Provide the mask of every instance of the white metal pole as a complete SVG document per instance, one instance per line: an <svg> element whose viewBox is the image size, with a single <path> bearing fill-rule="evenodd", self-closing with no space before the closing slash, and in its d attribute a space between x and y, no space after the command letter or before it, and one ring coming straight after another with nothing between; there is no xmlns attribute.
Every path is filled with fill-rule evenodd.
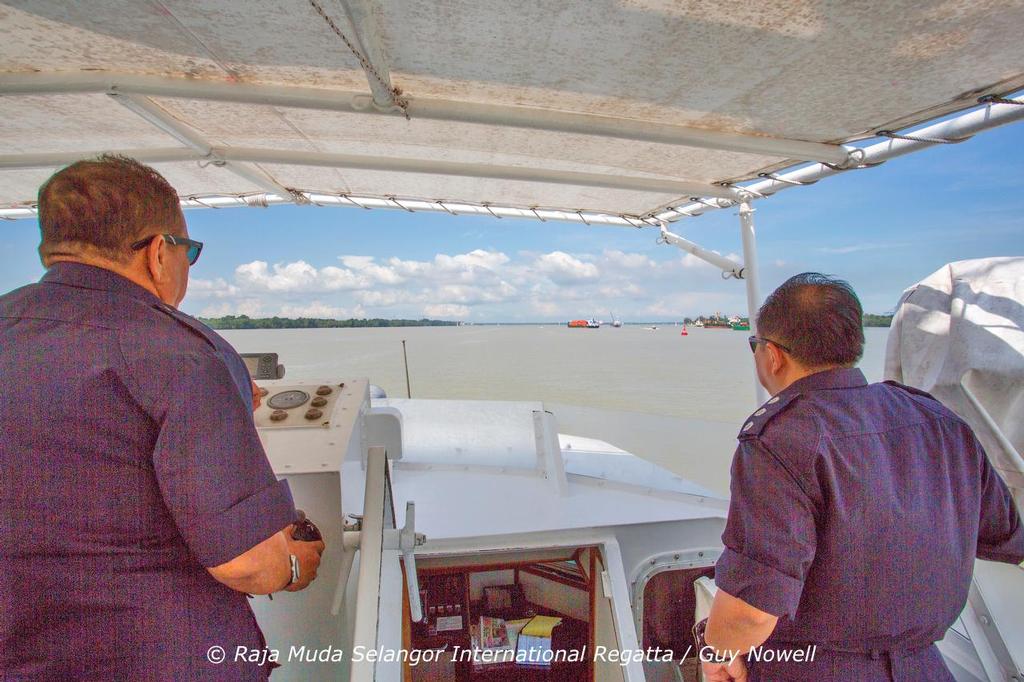
<svg viewBox="0 0 1024 682"><path fill-rule="evenodd" d="M384 447L374 446L369 448L366 473L363 522L360 539L360 564L357 585L356 611L353 632L353 646L364 646L367 650L376 649L378 637L379 602L382 561L385 503L386 467L386 452ZM373 682L375 675L375 662L364 658L360 660L352 660L351 682Z"/></svg>
<svg viewBox="0 0 1024 682"><path fill-rule="evenodd" d="M1024 97L1011 98L1017 104L991 103L949 119L910 131L906 134L910 139L903 138L887 139L860 149L851 148L854 161L865 166L881 162L940 144L937 140L960 140L993 128L1024 119ZM842 173L841 169L818 163L788 170L746 186L736 186L740 192L746 191L754 197L766 196L795 187L813 183L823 178ZM695 202L668 209L654 217L659 220L673 220L682 216L696 216L731 205L727 202Z"/></svg>
<svg viewBox="0 0 1024 682"><path fill-rule="evenodd" d="M156 154L145 149L123 150L117 152L145 163L156 163L168 160L227 161L229 170L235 163L276 164L450 176L604 188L689 196L707 196L734 201L740 199L740 194L732 188L713 185L705 182L682 179L533 168L523 166L501 165L415 158L403 158L354 154L237 147L215 147L203 152L196 148L192 151L159 149ZM0 155L0 169L16 169L58 166L71 163L94 153L86 150L56 153ZM279 186L270 186L273 193L291 197L290 193Z"/></svg>
<svg viewBox="0 0 1024 682"><path fill-rule="evenodd" d="M838 145L721 131L602 115L567 112L520 103L512 106L418 97L408 97L407 111L411 118L596 136L680 146L776 156L792 159L845 163L849 151ZM391 108L361 107L358 103L367 97L363 92L321 88L271 85L107 72L61 72L57 73L0 73L0 95L71 94L117 92L155 97L181 98L342 112L352 114L395 115Z"/></svg>
<svg viewBox="0 0 1024 682"><path fill-rule="evenodd" d="M748 201L742 201L739 211L744 259L744 266L743 275L746 285L748 315L752 334L757 334L756 317L761 301L759 291L758 266L756 246L756 238L753 217L754 210ZM755 396L757 404L763 404L768 398L767 392L761 385L755 373L754 381L755 387Z"/></svg>
<svg viewBox="0 0 1024 682"><path fill-rule="evenodd" d="M693 242L673 233L668 231L665 223L661 223L661 236L665 243L672 244L696 257L709 263L738 278L742 277L743 266L719 254L704 248Z"/></svg>

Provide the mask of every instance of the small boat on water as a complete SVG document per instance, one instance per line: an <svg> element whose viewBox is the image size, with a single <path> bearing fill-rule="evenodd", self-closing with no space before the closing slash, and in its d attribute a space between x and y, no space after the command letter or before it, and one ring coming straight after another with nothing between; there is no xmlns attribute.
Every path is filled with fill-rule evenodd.
<svg viewBox="0 0 1024 682"><path fill-rule="evenodd" d="M569 321L567 326L571 328L598 328L602 325L596 320L592 318L587 320L581 319Z"/></svg>
<svg viewBox="0 0 1024 682"><path fill-rule="evenodd" d="M684 324L680 335L683 336L688 336L688 331L686 325Z"/></svg>
<svg viewBox="0 0 1024 682"><path fill-rule="evenodd" d="M702 326L706 329L732 329L731 323L727 319L719 317L705 319Z"/></svg>
<svg viewBox="0 0 1024 682"><path fill-rule="evenodd" d="M731 322L731 329L739 331L750 331L750 325L749 320L739 320L737 321Z"/></svg>

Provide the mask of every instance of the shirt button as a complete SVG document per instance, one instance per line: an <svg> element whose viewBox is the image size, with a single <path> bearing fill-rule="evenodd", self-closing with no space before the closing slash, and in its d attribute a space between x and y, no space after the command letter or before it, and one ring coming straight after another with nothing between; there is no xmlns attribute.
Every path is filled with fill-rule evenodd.
<svg viewBox="0 0 1024 682"><path fill-rule="evenodd" d="M762 408L757 410L754 414L754 416L760 416L766 413L767 410L764 408Z"/></svg>
<svg viewBox="0 0 1024 682"><path fill-rule="evenodd" d="M754 426L753 422L747 422L742 429L744 431L749 431Z"/></svg>
<svg viewBox="0 0 1024 682"><path fill-rule="evenodd" d="M770 399L765 403L768 404L773 404L779 401L779 397L777 396Z"/></svg>

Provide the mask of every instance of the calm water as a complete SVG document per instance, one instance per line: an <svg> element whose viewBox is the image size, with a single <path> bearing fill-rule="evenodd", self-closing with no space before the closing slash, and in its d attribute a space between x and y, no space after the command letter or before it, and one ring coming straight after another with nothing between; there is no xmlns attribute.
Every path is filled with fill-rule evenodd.
<svg viewBox="0 0 1024 682"><path fill-rule="evenodd" d="M556 414L561 432L600 438L651 460L720 492L728 489L728 467L739 426L755 408L753 360L746 341L749 332L694 329L684 338L679 327L666 326L653 331L639 327L572 329L562 326L468 326L363 329L277 330L241 330L221 332L241 352L277 352L287 369L286 379L315 381L363 377L384 388L390 397L406 397L401 341L406 340L412 396L416 398L543 401ZM870 381L879 381L882 375L887 329L865 329L867 344L861 366Z"/></svg>

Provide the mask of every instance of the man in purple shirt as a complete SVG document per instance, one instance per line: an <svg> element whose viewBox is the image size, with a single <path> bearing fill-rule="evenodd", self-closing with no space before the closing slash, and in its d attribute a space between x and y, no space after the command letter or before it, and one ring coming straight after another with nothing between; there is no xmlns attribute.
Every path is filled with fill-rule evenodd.
<svg viewBox="0 0 1024 682"><path fill-rule="evenodd" d="M175 190L154 170L125 158L104 157L71 165L48 180L39 192L40 254L47 272L41 281L0 297L0 678L7 680L262 680L270 671L250 663L217 662L211 647L258 649L266 645L245 595L301 590L315 578L323 543L293 540L290 526L298 519L287 483L274 477L254 426L251 382L244 363L226 342L207 327L176 309L186 292L190 265L197 259L202 245L189 239Z"/></svg>
<svg viewBox="0 0 1024 682"><path fill-rule="evenodd" d="M773 396L742 425L732 467L731 503L715 578L719 588L703 636L706 646L729 659L726 663L704 663L705 680L935 682L953 679L935 646L964 608L976 557L1015 564L1024 561L1024 527L1007 488L966 423L924 392L892 382L869 385L856 365L863 350L862 309L849 284L815 273L805 273L789 279L766 300L757 317L757 335L750 338L759 380Z"/></svg>

